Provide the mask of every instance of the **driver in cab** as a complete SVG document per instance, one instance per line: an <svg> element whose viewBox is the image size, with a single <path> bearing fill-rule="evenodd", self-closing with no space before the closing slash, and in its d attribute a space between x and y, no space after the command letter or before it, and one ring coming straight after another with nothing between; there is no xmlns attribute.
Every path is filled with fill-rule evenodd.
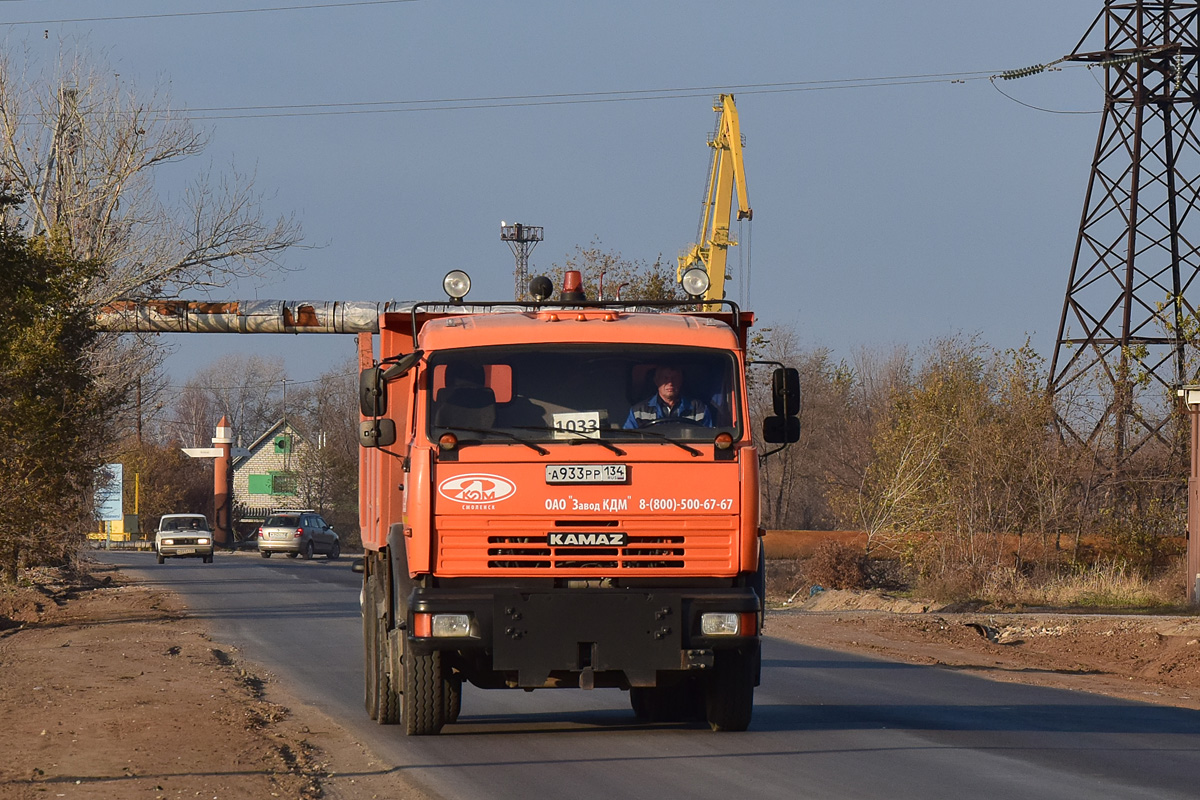
<svg viewBox="0 0 1200 800"><path fill-rule="evenodd" d="M684 378L682 370L678 367L669 365L658 365L652 377L657 391L653 396L634 405L623 427L629 429L645 427L662 421L677 420L707 427L714 427L711 412L705 401L683 395Z"/></svg>

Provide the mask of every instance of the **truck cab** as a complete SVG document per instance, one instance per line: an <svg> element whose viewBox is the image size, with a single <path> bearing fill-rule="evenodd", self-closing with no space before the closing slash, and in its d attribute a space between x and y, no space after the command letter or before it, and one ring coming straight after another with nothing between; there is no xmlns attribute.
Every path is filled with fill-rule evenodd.
<svg viewBox="0 0 1200 800"><path fill-rule="evenodd" d="M361 484L363 496L365 701L368 712L381 723L403 723L407 733L435 733L458 716L463 681L493 689L608 688L629 691L632 709L643 720L706 720L715 730L743 730L749 724L758 677L764 586L758 503L758 452L750 436L745 347L752 316L733 307L717 312L575 300L569 304L416 305L410 313L383 315L378 355L370 342L361 345L363 407Z"/></svg>

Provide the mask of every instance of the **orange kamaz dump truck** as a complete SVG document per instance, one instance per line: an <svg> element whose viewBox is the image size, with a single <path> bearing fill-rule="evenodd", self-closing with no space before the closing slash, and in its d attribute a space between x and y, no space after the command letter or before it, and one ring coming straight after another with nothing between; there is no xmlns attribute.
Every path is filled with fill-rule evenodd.
<svg viewBox="0 0 1200 800"><path fill-rule="evenodd" d="M435 734L459 716L464 681L485 689L606 688L628 691L633 711L643 720L705 719L714 730L745 730L759 677L764 598L764 565L759 526L759 457L751 437L747 397L747 334L753 318L730 302L693 305L592 301L577 291L578 277L569 273L556 300L545 277L531 283L534 303L476 303L463 301L469 280L452 272L444 283L451 298L381 315L378 336L361 335L361 509L366 709L381 724L402 723L407 734ZM777 368L772 378L775 414L763 423L765 441L787 443L799 435L796 370Z"/></svg>

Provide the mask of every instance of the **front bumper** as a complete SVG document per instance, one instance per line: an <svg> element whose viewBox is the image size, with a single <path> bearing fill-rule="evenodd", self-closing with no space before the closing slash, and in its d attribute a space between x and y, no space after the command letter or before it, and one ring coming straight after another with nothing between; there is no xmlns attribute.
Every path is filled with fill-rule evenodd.
<svg viewBox="0 0 1200 800"><path fill-rule="evenodd" d="M544 686L552 673L622 673L630 686L655 686L658 671L686 671L711 667L713 651L756 648L759 640L761 600L752 589L692 590L597 589L459 591L417 588L410 594L407 628L408 645L418 652L449 650L485 658L490 655L491 670L514 674L516 685L526 687ZM432 637L415 619L424 614L469 614L469 635L459 637ZM701 629L701 616L707 612L738 613L748 622L738 636L706 636Z"/></svg>
<svg viewBox="0 0 1200 800"><path fill-rule="evenodd" d="M157 553L164 557L211 557L214 553L214 546L211 540L206 544L197 544L193 542L181 542L177 541L170 544L157 544Z"/></svg>

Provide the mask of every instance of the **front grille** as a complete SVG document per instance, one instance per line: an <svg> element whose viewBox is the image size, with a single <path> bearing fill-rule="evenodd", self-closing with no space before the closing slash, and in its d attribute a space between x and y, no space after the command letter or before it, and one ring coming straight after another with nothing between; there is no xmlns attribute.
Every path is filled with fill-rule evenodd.
<svg viewBox="0 0 1200 800"><path fill-rule="evenodd" d="M685 565L685 538L681 536L657 536L629 537L627 545L614 547L604 546L589 547L573 546L551 547L545 542L548 535L540 537L516 537L494 536L488 537L488 567L500 569L522 568L539 569L602 569L611 570L645 568L667 568L682 569Z"/></svg>
<svg viewBox="0 0 1200 800"><path fill-rule="evenodd" d="M664 570L716 575L736 568L736 517L599 520L485 520L457 516L438 518L438 573L446 576L525 571L571 575L624 574ZM549 542L550 533L561 534L625 536L624 545L551 546Z"/></svg>

